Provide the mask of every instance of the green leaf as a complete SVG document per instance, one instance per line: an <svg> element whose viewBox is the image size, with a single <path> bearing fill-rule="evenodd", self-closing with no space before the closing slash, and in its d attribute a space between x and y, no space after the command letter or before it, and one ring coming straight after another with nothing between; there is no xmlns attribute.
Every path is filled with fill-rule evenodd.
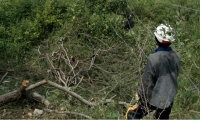
<svg viewBox="0 0 200 120"><path fill-rule="evenodd" d="M193 96L192 99L192 103L194 103L198 102L199 98L198 96Z"/></svg>

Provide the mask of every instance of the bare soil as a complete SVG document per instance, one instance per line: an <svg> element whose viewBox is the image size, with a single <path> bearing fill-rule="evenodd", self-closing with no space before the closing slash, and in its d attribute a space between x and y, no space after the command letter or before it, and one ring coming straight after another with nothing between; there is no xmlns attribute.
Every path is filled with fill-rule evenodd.
<svg viewBox="0 0 200 120"><path fill-rule="evenodd" d="M0 119L47 119L45 118L52 119L65 119L66 116L62 114L56 115L58 114L50 113L42 112L44 113L40 116L34 116L33 113L35 109L40 109L41 111L44 106L41 105L41 104L34 102L28 101L24 99L20 99L20 100L13 102L7 104L3 106L0 106Z"/></svg>

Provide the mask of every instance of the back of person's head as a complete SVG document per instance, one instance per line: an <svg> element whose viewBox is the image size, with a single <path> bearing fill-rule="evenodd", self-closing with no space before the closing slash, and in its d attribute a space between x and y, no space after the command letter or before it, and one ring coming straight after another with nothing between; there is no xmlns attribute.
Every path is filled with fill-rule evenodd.
<svg viewBox="0 0 200 120"><path fill-rule="evenodd" d="M126 18L130 20L131 18L132 20L132 16L133 15L130 14L126 15Z"/></svg>
<svg viewBox="0 0 200 120"><path fill-rule="evenodd" d="M159 47L166 47L170 46L173 41L175 40L174 37L174 32L173 28L169 25L160 24L156 29L154 33L155 37L156 40Z"/></svg>

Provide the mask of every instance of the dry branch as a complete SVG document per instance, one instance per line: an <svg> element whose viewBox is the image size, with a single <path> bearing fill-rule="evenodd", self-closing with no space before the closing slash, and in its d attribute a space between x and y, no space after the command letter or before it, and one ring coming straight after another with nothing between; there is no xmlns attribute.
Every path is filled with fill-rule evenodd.
<svg viewBox="0 0 200 120"><path fill-rule="evenodd" d="M47 83L52 86L66 92L67 93L71 95L79 100L84 103L88 105L94 106L98 105L97 104L86 100L81 96L77 94L76 93L71 91L67 88L53 82L49 80L47 80Z"/></svg>
<svg viewBox="0 0 200 120"><path fill-rule="evenodd" d="M54 73L55 77L60 81L58 82L62 82L66 87L67 85L67 83L65 81L67 80L63 80L62 76L61 76L60 72L58 72L54 66L52 61L50 59L48 54L46 54L47 61L48 61L51 67L51 71L53 75ZM64 79L65 79L65 78L64 77Z"/></svg>
<svg viewBox="0 0 200 120"><path fill-rule="evenodd" d="M114 102L117 104L125 105L129 106L131 105L125 102L120 102L122 101L115 102L114 100L110 99L102 100L99 102L91 102L85 99L81 96L72 91L71 91L67 88L53 82L49 80L47 80L47 83L52 86L61 90L64 91L77 99L87 105L93 106L97 106L101 104L109 103Z"/></svg>
<svg viewBox="0 0 200 120"><path fill-rule="evenodd" d="M26 97L30 99L32 99L38 102L43 103L48 109L49 104L50 104L48 100L47 100L42 96L38 93L34 91L35 92L29 92L31 93L27 92Z"/></svg>
<svg viewBox="0 0 200 120"><path fill-rule="evenodd" d="M5 77L7 76L8 72L8 70L3 76L0 81L0 86L3 82Z"/></svg>
<svg viewBox="0 0 200 120"><path fill-rule="evenodd" d="M25 90L28 91L40 86L46 84L48 82L46 80L42 80L42 81L36 83L28 86Z"/></svg>
<svg viewBox="0 0 200 120"><path fill-rule="evenodd" d="M47 107L48 107L50 103L49 102L49 101L44 98L42 97L44 96L42 96L38 93L34 91L35 92L27 92L29 91L43 85L47 83L47 81L46 80L42 80L42 81L36 83L29 86L24 90L26 90L25 94L27 98L28 97L30 99L32 99L38 102L42 103Z"/></svg>

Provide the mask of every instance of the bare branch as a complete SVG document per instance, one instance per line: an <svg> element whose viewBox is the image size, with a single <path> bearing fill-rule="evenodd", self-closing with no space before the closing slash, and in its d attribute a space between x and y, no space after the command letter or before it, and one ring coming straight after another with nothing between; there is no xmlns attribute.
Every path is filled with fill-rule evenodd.
<svg viewBox="0 0 200 120"><path fill-rule="evenodd" d="M67 86L66 82L62 79L60 74L55 68L51 60L50 59L48 54L46 54L47 59L53 71L52 71L56 76L60 82L61 82L66 86Z"/></svg>
<svg viewBox="0 0 200 120"><path fill-rule="evenodd" d="M79 83L75 86L75 90L78 86L82 81L84 77L83 75L80 79Z"/></svg>
<svg viewBox="0 0 200 120"><path fill-rule="evenodd" d="M0 86L4 80L5 76L6 77L8 73L8 70L3 76L0 81Z"/></svg>
<svg viewBox="0 0 200 120"><path fill-rule="evenodd" d="M77 94L76 93L71 91L67 88L53 82L49 80L47 80L47 82L48 84L57 88L61 90L66 92L79 100L84 103L88 105L94 106L98 105L97 104L86 100L81 96Z"/></svg>
<svg viewBox="0 0 200 120"><path fill-rule="evenodd" d="M196 63L192 58L191 60L197 69L199 69L199 65L198 67Z"/></svg>
<svg viewBox="0 0 200 120"><path fill-rule="evenodd" d="M92 57L91 63L89 69L90 70L94 63L94 61L96 57L98 54L98 52L101 50L98 50Z"/></svg>
<svg viewBox="0 0 200 120"><path fill-rule="evenodd" d="M39 94L37 92L33 92L31 95L31 98L37 101L43 103L48 109L49 103L50 105L49 101L44 98Z"/></svg>
<svg viewBox="0 0 200 120"><path fill-rule="evenodd" d="M121 105L126 105L130 106L130 104L123 102L120 101L116 102L114 100L110 99L102 100L99 102L92 102L88 101L81 96L72 91L71 91L67 88L53 82L49 80L47 80L47 83L52 86L54 86L54 87L66 92L72 96L76 98L82 102L87 105L93 106L97 106L101 104L109 103L114 102Z"/></svg>
<svg viewBox="0 0 200 120"><path fill-rule="evenodd" d="M65 59L67 63L67 64L71 69L71 70L75 76L74 67L71 65L70 60L68 54L66 50L63 45L63 44L62 42L61 46L64 52L66 57L67 57L67 60Z"/></svg>
<svg viewBox="0 0 200 120"><path fill-rule="evenodd" d="M40 55L42 55L40 51L40 47L39 45L37 50Z"/></svg>
<svg viewBox="0 0 200 120"><path fill-rule="evenodd" d="M42 81L36 83L28 86L25 90L28 91L35 88L45 84L48 82L46 80L42 80Z"/></svg>

